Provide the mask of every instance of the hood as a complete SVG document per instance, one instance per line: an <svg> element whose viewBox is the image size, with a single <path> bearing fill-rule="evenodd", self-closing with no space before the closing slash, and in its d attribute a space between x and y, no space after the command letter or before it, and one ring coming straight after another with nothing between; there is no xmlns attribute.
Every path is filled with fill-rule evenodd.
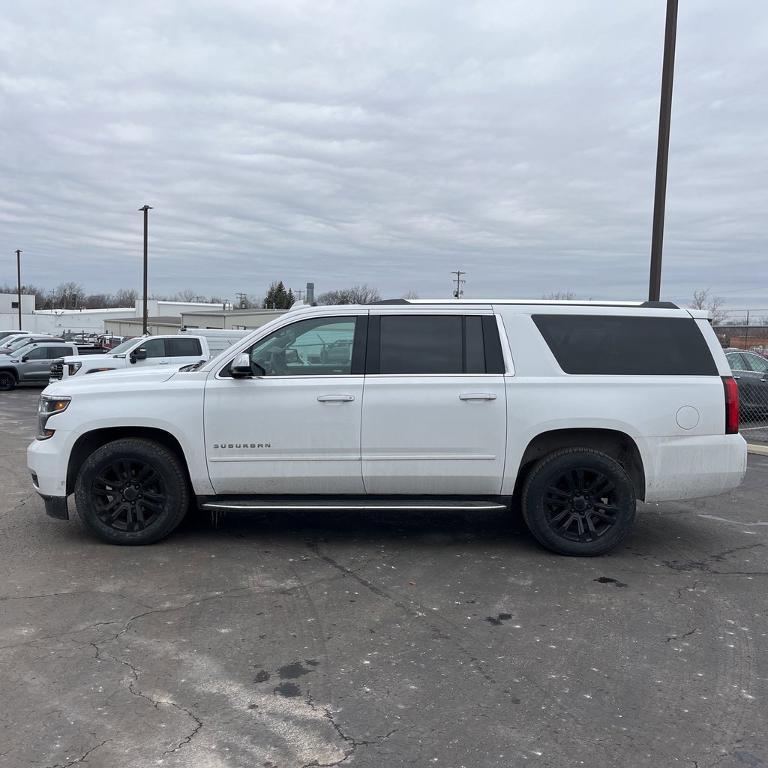
<svg viewBox="0 0 768 768"><path fill-rule="evenodd" d="M98 391L102 392L111 390L121 391L155 385L164 383L178 373L178 367L159 366L134 370L123 369L75 376L52 383L43 391L47 394L66 395L72 395L78 392ZM75 360L80 358L71 358Z"/></svg>
<svg viewBox="0 0 768 768"><path fill-rule="evenodd" d="M76 355L64 356L61 358L57 358L64 361L64 363L77 362L82 362L88 360L92 360L100 362L110 362L115 360L114 356L109 354L98 354L94 355Z"/></svg>

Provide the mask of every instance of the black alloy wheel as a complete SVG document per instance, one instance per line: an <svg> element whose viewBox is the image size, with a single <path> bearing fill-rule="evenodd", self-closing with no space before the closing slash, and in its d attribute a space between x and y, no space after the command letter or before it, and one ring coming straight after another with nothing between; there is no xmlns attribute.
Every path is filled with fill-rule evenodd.
<svg viewBox="0 0 768 768"><path fill-rule="evenodd" d="M616 488L610 477L601 471L583 467L563 471L559 476L551 479L545 490L545 516L552 531L566 540L585 543L594 541L607 533L617 522L619 509L616 503Z"/></svg>
<svg viewBox="0 0 768 768"><path fill-rule="evenodd" d="M189 506L190 494L186 470L180 457L166 447L151 440L136 438L114 440L98 448L85 460L77 476L75 487L76 506L79 518L87 528L104 540L114 544L135 545L152 543L166 537L180 524Z"/></svg>
<svg viewBox="0 0 768 768"><path fill-rule="evenodd" d="M14 389L16 385L16 380L13 374L3 370L0 374L0 391L10 391Z"/></svg>
<svg viewBox="0 0 768 768"><path fill-rule="evenodd" d="M634 521L636 502L634 485L623 467L613 458L596 450L584 448L570 448L556 451L540 461L533 467L524 484L522 496L523 515L532 534L542 545L560 554L590 556L600 555L614 548L630 531Z"/></svg>
<svg viewBox="0 0 768 768"><path fill-rule="evenodd" d="M168 501L166 485L159 473L150 463L135 459L117 459L112 462L104 465L91 481L90 494L95 514L105 524L117 530L134 532L141 531L154 523L161 514Z"/></svg>

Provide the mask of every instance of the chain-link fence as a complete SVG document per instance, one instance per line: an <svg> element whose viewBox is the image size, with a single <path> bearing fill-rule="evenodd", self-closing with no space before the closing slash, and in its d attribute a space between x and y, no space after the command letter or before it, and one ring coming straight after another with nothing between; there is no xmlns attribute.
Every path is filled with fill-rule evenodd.
<svg viewBox="0 0 768 768"><path fill-rule="evenodd" d="M713 326L718 337L725 350L728 361L739 387L741 431L748 442L768 443L768 309L723 310L717 309L713 313Z"/></svg>

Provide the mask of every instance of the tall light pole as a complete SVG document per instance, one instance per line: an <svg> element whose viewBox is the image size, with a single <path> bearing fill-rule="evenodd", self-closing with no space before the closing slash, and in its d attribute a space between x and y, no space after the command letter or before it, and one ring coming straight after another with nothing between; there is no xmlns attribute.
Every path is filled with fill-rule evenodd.
<svg viewBox="0 0 768 768"><path fill-rule="evenodd" d="M145 336L148 332L148 212L153 208L146 204L138 211L143 211L143 304L143 333Z"/></svg>
<svg viewBox="0 0 768 768"><path fill-rule="evenodd" d="M678 6L678 0L667 0L660 107L655 187L649 287L649 301L656 301L660 299L662 257L669 146L676 37Z"/></svg>
<svg viewBox="0 0 768 768"><path fill-rule="evenodd" d="M22 252L19 248L15 251L17 258L17 293L18 315L19 330L22 331L22 294L21 289L20 256Z"/></svg>

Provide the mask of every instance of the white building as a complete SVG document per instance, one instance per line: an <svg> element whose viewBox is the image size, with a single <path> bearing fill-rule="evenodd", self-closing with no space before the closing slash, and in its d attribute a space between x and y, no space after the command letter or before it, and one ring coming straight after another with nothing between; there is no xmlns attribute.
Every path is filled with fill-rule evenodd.
<svg viewBox="0 0 768 768"><path fill-rule="evenodd" d="M59 335L70 331L103 333L105 329L105 321L142 317L143 301L138 300L133 308L89 309L67 309L35 310L35 295L22 295L22 329L26 331ZM161 315L181 318L182 313L192 311L214 311L223 309L221 304L150 300L148 304L148 313L154 316ZM0 330L9 330L18 329L18 303L16 294L0 294Z"/></svg>

